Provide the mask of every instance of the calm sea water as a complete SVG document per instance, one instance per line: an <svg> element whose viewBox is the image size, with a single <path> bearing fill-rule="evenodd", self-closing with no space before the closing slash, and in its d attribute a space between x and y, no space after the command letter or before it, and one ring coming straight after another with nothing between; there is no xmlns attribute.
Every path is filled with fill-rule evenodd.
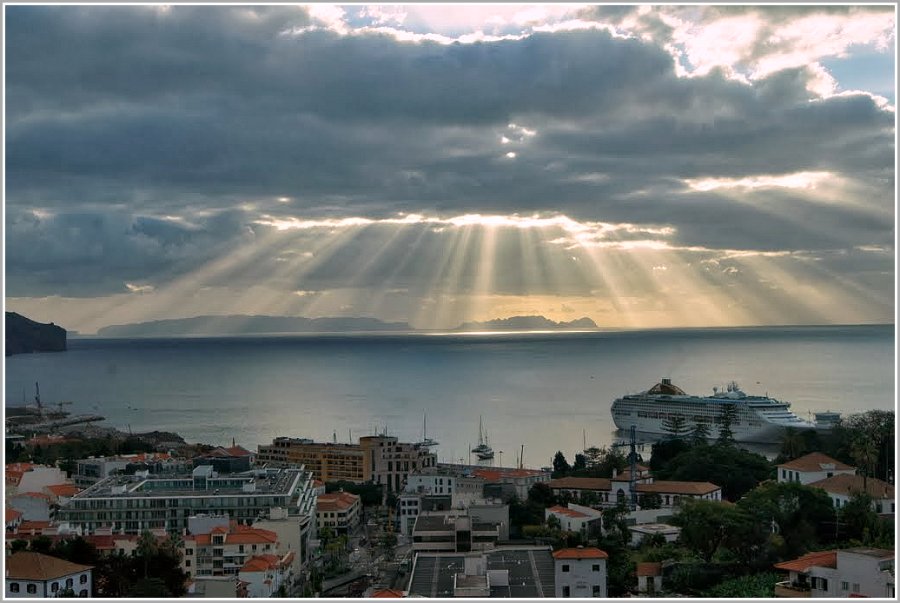
<svg viewBox="0 0 900 603"><path fill-rule="evenodd" d="M609 408L614 397L646 389L665 376L690 393L706 394L734 379L750 394L767 394L789 402L800 417L819 410L849 412L894 408L895 353L894 326L799 327L493 335L399 335L291 336L167 339L70 339L68 352L14 356L6 359L6 405L20 405L24 394L30 402L38 380L44 402L72 401L67 411L104 414L108 426L139 431L156 429L176 431L189 441L223 444L234 440L250 448L280 435L342 441L383 430L410 442L421 439L427 412L427 435L441 442L436 450L441 461L469 460L468 451L477 441L480 416L499 461L512 466L523 444L526 466L546 466L558 449L571 461L586 436L588 446L610 444L615 438Z"/></svg>

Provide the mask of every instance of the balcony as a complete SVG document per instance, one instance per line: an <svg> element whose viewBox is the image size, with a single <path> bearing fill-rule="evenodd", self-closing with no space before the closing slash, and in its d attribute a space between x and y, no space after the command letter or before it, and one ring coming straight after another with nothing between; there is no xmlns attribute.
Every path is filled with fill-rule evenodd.
<svg viewBox="0 0 900 603"><path fill-rule="evenodd" d="M806 584L794 583L787 581L775 583L774 597L789 598L807 598L811 597L810 586Z"/></svg>

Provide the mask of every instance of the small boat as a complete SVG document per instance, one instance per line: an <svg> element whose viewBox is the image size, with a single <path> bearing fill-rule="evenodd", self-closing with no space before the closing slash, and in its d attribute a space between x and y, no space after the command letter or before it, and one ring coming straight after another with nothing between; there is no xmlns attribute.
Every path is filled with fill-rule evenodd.
<svg viewBox="0 0 900 603"><path fill-rule="evenodd" d="M422 447L426 448L435 446L440 443L431 438L427 437L427 413L423 417L423 439L419 442L417 444Z"/></svg>
<svg viewBox="0 0 900 603"><path fill-rule="evenodd" d="M487 436L483 426L483 422L482 417L480 417L479 424L479 444L474 448L472 450L480 460L488 460L494 458L494 452L487 442Z"/></svg>

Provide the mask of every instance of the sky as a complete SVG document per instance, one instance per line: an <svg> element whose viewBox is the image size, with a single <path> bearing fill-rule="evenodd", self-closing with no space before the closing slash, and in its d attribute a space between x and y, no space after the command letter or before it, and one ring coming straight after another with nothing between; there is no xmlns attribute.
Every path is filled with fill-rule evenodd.
<svg viewBox="0 0 900 603"><path fill-rule="evenodd" d="M351 5L191 6L176 5L5 6L5 309L89 335L105 325L204 315L370 316L429 329L451 328L462 322L531 314L567 321L587 315L603 328L893 323L895 271L895 9L893 5L688 6L670 5Z"/></svg>

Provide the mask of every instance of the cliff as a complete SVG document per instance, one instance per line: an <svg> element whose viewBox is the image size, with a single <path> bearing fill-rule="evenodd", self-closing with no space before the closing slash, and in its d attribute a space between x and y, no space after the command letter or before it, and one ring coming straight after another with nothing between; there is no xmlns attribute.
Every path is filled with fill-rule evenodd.
<svg viewBox="0 0 900 603"><path fill-rule="evenodd" d="M52 323L46 324L35 322L15 312L6 312L5 327L5 348L7 356L22 353L53 351L63 351L67 350L66 330Z"/></svg>

